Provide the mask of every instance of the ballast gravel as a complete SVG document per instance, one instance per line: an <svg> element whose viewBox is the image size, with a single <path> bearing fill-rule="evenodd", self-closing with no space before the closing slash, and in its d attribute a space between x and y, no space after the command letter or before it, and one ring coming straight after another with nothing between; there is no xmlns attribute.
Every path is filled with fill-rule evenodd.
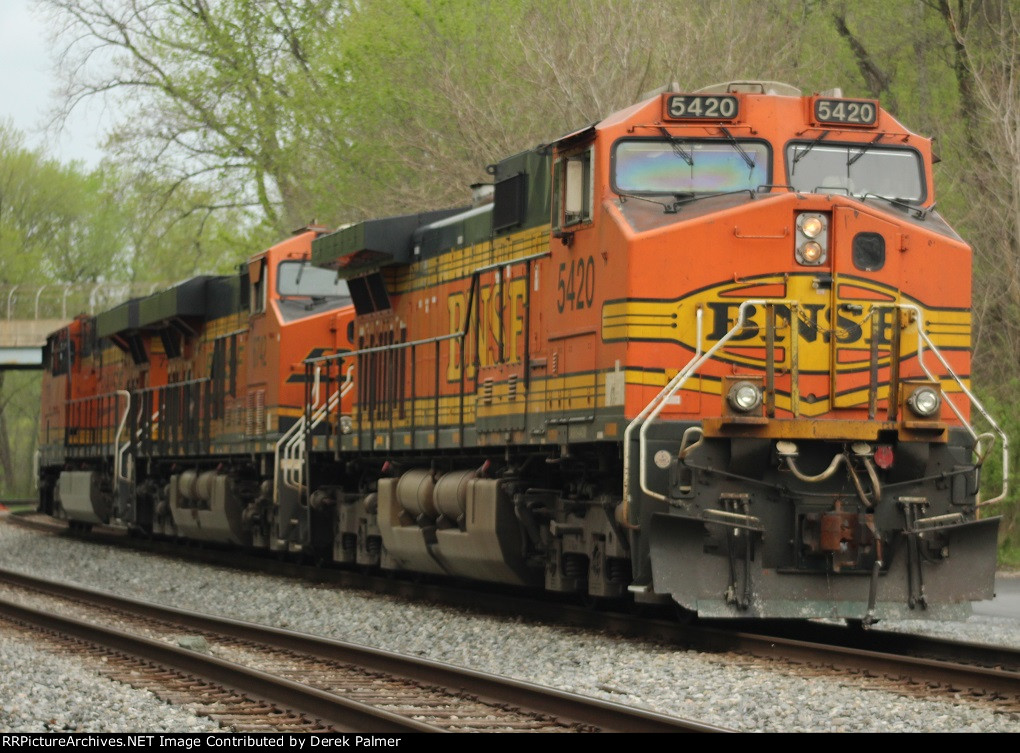
<svg viewBox="0 0 1020 753"><path fill-rule="evenodd" d="M189 733L222 731L217 723L184 709L164 703L150 692L117 683L83 667L82 661L36 649L21 631L9 632L0 629L0 732L184 732Z"/></svg>
<svg viewBox="0 0 1020 753"><path fill-rule="evenodd" d="M0 567L152 601L325 636L442 661L742 731L787 732L1020 732L1020 716L960 700L923 700L858 685L853 677L810 677L659 643L619 638L576 628L460 612L451 608L319 586L275 576L239 572L40 534L0 522ZM0 630L0 731L164 731L187 732L216 729L215 723L159 701L152 695L103 678L74 658L49 654L18 637L11 639ZM973 617L966 623L938 625L939 634L977 642L1020 647L1020 623L1012 620Z"/></svg>

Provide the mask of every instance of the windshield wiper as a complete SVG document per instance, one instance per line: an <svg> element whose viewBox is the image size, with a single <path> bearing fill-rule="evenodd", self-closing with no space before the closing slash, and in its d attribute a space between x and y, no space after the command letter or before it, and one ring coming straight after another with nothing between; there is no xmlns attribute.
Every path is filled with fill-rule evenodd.
<svg viewBox="0 0 1020 753"><path fill-rule="evenodd" d="M821 135L800 152L794 155L794 158L792 162L793 169L791 169L791 176L795 171L795 165L817 145L823 141L831 132L826 130L821 132Z"/></svg>
<svg viewBox="0 0 1020 753"><path fill-rule="evenodd" d="M665 127L660 127L660 130L664 137L670 144L675 154L683 159L689 166L693 166L693 157L692 153L685 151L681 145L683 142L669 133Z"/></svg>
<svg viewBox="0 0 1020 753"><path fill-rule="evenodd" d="M660 201L636 194L621 192L617 195L621 198L621 203L626 203L622 200L629 199L634 199L654 204L661 207L668 212L671 205L664 203Z"/></svg>
<svg viewBox="0 0 1020 753"><path fill-rule="evenodd" d="M707 198L728 195L740 194L746 192L753 201L756 193L753 189L738 189L738 190L703 193L674 194L676 201L670 206L666 207L666 214L677 213L682 206Z"/></svg>
<svg viewBox="0 0 1020 753"><path fill-rule="evenodd" d="M871 147L879 142L883 137L885 135L880 133L870 142L862 147L860 151L851 158L850 159L848 154L847 168L851 166L869 151Z"/></svg>
<svg viewBox="0 0 1020 753"><path fill-rule="evenodd" d="M671 203L666 203L643 196L627 193L618 193L622 203L625 199L635 199L654 204L663 208L665 214L676 214L682 206L707 198L747 192L753 200L757 191L750 189L737 189L739 190L703 193L685 192L675 192L671 194L675 200Z"/></svg>
<svg viewBox="0 0 1020 753"><path fill-rule="evenodd" d="M753 170L755 166L755 160L749 156L739 143L725 127L720 127L719 130L726 136L729 141L739 153L745 162L749 169Z"/></svg>
<svg viewBox="0 0 1020 753"><path fill-rule="evenodd" d="M917 219L925 219L927 215L934 207L926 209L919 207L916 200L889 197L874 193L868 192L860 197L862 201L871 198L878 198L894 206L907 211L913 210Z"/></svg>

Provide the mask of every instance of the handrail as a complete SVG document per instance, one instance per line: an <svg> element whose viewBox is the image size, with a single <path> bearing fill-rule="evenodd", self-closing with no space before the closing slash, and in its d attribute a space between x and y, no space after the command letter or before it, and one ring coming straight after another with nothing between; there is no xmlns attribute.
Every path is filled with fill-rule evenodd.
<svg viewBox="0 0 1020 753"><path fill-rule="evenodd" d="M284 449L284 460L294 460L293 447L302 440L301 434L306 423L306 416L310 416L315 414L319 406L321 387L321 366L315 365L312 392L312 402L307 407L306 413L299 419L288 433L292 434ZM273 470L282 471L282 483L293 490L300 491L300 479L296 482L292 481L293 469L280 466ZM280 444L288 437L286 433L276 445L277 458L274 458L274 463L280 464L278 457ZM278 485L274 485L274 502L276 500ZM326 399L327 405L332 397Z"/></svg>
<svg viewBox="0 0 1020 753"><path fill-rule="evenodd" d="M274 448L274 477L290 489L297 491L302 490L301 469L283 467L284 461L296 460L303 456L304 447L302 435L305 431L306 419L303 414L279 439ZM309 430L314 430L325 418L329 413L338 407L343 397L347 395L352 387L354 364L348 366L346 379L322 405L319 405L319 371L320 367L316 366L315 379L313 389L314 401L310 407L312 412ZM274 504L278 503L280 483L274 483L273 488ZM284 453L281 458L281 447Z"/></svg>
<svg viewBox="0 0 1020 753"><path fill-rule="evenodd" d="M980 442L983 437L991 437L990 434L977 434L970 423L963 416L959 408L942 387L942 380L934 376L924 363L922 341L943 366L949 376L960 388L972 404L1002 440L1002 489L996 497L982 501L978 495L977 506L987 506L1000 501L1006 497L1008 492L1009 456L1009 440L1007 435L989 413L978 399L955 372L924 330L923 312L918 305L900 303L896 306L914 313L918 338L917 356L919 365L929 379L938 384L940 393L945 401L975 441L975 452L982 461L992 447L981 448Z"/></svg>
<svg viewBox="0 0 1020 753"><path fill-rule="evenodd" d="M666 401L679 391L689 378L736 334L744 328L748 310L751 306L794 302L777 299L749 299L740 304L738 311L737 320L733 327L709 349L700 355L702 334L700 316L697 328L697 347L696 356L677 374L657 397L629 424L625 434L625 458L629 445L630 435L638 422L643 420L639 437L639 484L642 492L655 499L666 502L666 496L653 491L648 487L647 472L647 435L650 425L665 407ZM628 502L627 489L625 489L625 506ZM629 477L625 470L625 481ZM625 512L629 514L629 508L625 507Z"/></svg>
<svg viewBox="0 0 1020 753"><path fill-rule="evenodd" d="M469 318L471 314L469 302L464 321L459 331L442 335L410 341L344 351L327 355L304 359L306 365L335 360L343 360L355 356L384 352L416 347L420 345L433 344L454 339L462 339L467 335L470 322ZM475 295L475 289L481 274L550 256L551 252L547 250L542 252L505 261L498 262L477 268L473 271L469 290L471 295Z"/></svg>
<svg viewBox="0 0 1020 753"><path fill-rule="evenodd" d="M304 469L305 446L302 435L296 434L287 444L285 448L285 460L298 460L298 464L292 464L292 467L283 469L284 473L283 481L287 487L299 492L304 489L303 469ZM329 413L336 409L353 386L352 380L353 364L348 368L348 375L345 381L312 416L310 425L304 429L305 433L313 431L319 426Z"/></svg>
<svg viewBox="0 0 1020 753"><path fill-rule="evenodd" d="M631 501L630 486L630 480L631 450L630 445L632 434L637 425L645 418L658 401L668 399L673 393L669 391L685 372L683 368L639 413L630 423L625 431L624 437L623 478L624 485L623 494L622 513L620 517L625 525L632 528L638 527L630 522L630 505ZM703 310L699 307L696 313L696 353L689 365L698 359L701 353L702 339ZM742 310L737 320L742 320Z"/></svg>
<svg viewBox="0 0 1020 753"><path fill-rule="evenodd" d="M126 390L117 390L114 394L125 399L125 405L119 425L114 438L114 461L115 465L114 470L115 479L119 481L130 482L130 478L122 474L123 464L123 456L129 447L131 443L130 439L120 446L120 437L125 427L130 410L131 404L131 393Z"/></svg>

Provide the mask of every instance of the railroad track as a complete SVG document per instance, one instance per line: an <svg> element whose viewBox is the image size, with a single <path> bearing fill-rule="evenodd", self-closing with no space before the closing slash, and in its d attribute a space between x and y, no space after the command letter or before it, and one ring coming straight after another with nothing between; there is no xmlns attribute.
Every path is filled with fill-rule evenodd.
<svg viewBox="0 0 1020 753"><path fill-rule="evenodd" d="M20 591L23 597L0 599L0 616L73 642L72 646L96 646L116 668L112 676L146 687L176 702L187 700L203 713L238 731L310 731L398 733L451 731L636 732L726 731L719 727L671 717L421 659L288 631L158 605L0 570L0 582L7 590ZM35 606L21 604L27 590Z"/></svg>
<svg viewBox="0 0 1020 753"><path fill-rule="evenodd" d="M100 532L102 541L197 558L203 561L256 569L417 599L427 598L441 603L575 625L645 639L655 639L717 655L735 663L757 663L770 670L799 675L836 676L853 682L855 686L870 687L927 699L936 696L987 704L1007 713L1020 713L1020 651L922 636L893 633L879 629L861 630L813 622L769 622L705 621L686 626L673 620L579 607L491 588L481 591L440 584L410 583L352 572L276 562L265 558L207 549L184 548L164 542L151 542L124 536L119 532ZM48 531L61 531L60 523L44 521L26 524Z"/></svg>

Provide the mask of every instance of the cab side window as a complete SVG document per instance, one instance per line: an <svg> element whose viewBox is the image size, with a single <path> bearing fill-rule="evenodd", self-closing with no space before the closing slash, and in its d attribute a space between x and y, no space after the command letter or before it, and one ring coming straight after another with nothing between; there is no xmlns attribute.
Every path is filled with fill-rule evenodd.
<svg viewBox="0 0 1020 753"><path fill-rule="evenodd" d="M267 289L268 285L265 259L260 259L248 265L249 281L249 291L250 313L253 315L265 312L267 304Z"/></svg>
<svg viewBox="0 0 1020 753"><path fill-rule="evenodd" d="M592 164L593 149L589 147L583 151L559 158L556 163L554 174L554 221L555 229L566 228L591 220L593 208L593 185Z"/></svg>

